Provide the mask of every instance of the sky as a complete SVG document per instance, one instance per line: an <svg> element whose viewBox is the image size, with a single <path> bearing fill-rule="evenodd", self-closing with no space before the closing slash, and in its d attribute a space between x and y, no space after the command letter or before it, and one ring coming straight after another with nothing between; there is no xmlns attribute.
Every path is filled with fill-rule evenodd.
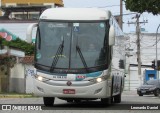
<svg viewBox="0 0 160 113"><path fill-rule="evenodd" d="M113 15L119 15L120 13L120 0L63 0L64 4L64 7L74 7L78 8L83 7L95 7L100 8L105 10L109 10L111 11ZM152 14L144 13L143 13L139 21L148 20L148 23L144 24L141 24L141 28L145 28L145 32L148 33L156 33L157 28L160 23L160 15L158 16L153 16ZM20 24L19 23L18 28L14 29L16 28L14 27L18 25L13 23L11 24L1 23L0 25L0 29L3 28L4 28L16 35L22 39L26 39L26 34L25 34L28 24L22 23L24 24ZM132 12L129 11L125 9L125 5L123 5L123 14L129 14L131 15L124 15L123 18L123 23L124 21L123 28L123 32L126 33L135 33L135 25L127 25L128 21L130 22L134 22L136 21L131 18L135 16L135 12L134 14L131 14ZM160 33L160 29L159 27L158 33ZM34 36L35 38L35 35Z"/></svg>
<svg viewBox="0 0 160 113"><path fill-rule="evenodd" d="M110 10L112 13L112 15L119 15L120 13L120 0L63 0L64 6L65 7L73 7L77 8L84 7L93 7L100 8L106 10ZM157 28L160 23L160 15L156 16L155 16L150 13L146 13L148 12L141 14L140 22L144 21L144 20L146 21L147 19L148 23L143 24L139 25L146 30L143 32L150 33L156 33ZM136 22L134 21L136 20L131 18L135 16L135 14L132 14L135 12L130 12L130 11L125 9L125 5L123 5L123 14L130 14L128 15L124 15L123 18L123 31L126 33L131 33L135 32L135 25L133 24L128 25L128 22ZM123 4L125 4L124 1ZM160 29L159 32L160 34Z"/></svg>

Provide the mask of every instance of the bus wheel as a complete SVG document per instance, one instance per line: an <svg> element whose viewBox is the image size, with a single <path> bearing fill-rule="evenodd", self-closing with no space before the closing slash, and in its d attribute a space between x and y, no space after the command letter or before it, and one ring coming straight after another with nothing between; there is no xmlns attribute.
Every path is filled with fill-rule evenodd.
<svg viewBox="0 0 160 113"><path fill-rule="evenodd" d="M109 105L112 103L112 98L111 97L109 98L101 98L101 100L102 104Z"/></svg>
<svg viewBox="0 0 160 113"><path fill-rule="evenodd" d="M120 103L121 101L121 94L117 94L119 95L114 96L114 103Z"/></svg>
<svg viewBox="0 0 160 113"><path fill-rule="evenodd" d="M43 97L43 101L45 106L53 106L55 98L53 97Z"/></svg>

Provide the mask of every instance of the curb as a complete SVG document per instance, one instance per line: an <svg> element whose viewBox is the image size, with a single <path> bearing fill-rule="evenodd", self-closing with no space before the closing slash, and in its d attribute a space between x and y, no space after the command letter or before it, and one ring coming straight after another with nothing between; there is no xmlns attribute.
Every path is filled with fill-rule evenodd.
<svg viewBox="0 0 160 113"><path fill-rule="evenodd" d="M19 94L0 94L0 98L33 98L35 96L31 95Z"/></svg>

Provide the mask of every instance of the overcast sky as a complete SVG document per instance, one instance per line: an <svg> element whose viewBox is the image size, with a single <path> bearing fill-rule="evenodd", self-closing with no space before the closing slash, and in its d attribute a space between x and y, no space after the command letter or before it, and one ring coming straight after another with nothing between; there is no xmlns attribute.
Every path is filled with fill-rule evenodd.
<svg viewBox="0 0 160 113"><path fill-rule="evenodd" d="M120 12L120 0L63 0L64 4L64 7L96 7L107 10L111 10L112 14L114 15L118 15ZM144 28L145 28L145 32L154 33L155 33L157 28L160 23L160 15L156 16L152 15L153 14L143 13L141 16L140 21L147 20L149 20L147 21L149 22L144 25L145 24L141 24L141 27ZM123 27L123 31L127 33L134 32L135 32L135 25L127 25L128 21L130 22L132 22L136 21L131 18L135 16L135 14L131 14L129 13L134 13L132 12L131 12L125 9L125 5L123 5L123 14L129 14L131 15L124 15L123 18L123 23L124 21ZM160 30L159 28L159 32L160 34Z"/></svg>

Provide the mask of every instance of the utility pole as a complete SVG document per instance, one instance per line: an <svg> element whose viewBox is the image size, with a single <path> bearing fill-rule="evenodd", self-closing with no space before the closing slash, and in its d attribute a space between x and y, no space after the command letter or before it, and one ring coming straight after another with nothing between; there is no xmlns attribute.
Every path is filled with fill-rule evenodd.
<svg viewBox="0 0 160 113"><path fill-rule="evenodd" d="M140 15L137 14L136 17L137 20L136 25L137 23L136 28L137 42L137 55L138 69L138 74L140 81L140 86L142 84L142 80L141 71L141 63L142 65L141 58L140 45L140 32L139 19Z"/></svg>
<svg viewBox="0 0 160 113"><path fill-rule="evenodd" d="M120 27L122 30L123 32L123 0L120 0L120 14L119 21Z"/></svg>
<svg viewBox="0 0 160 113"><path fill-rule="evenodd" d="M139 21L140 15L141 14L136 14L136 16L132 18L136 18L136 22L128 22L128 24L136 24L136 30L137 40L137 44L136 42L137 46L137 56L138 70L138 74L140 82L140 86L142 84L142 80L141 69L141 63L142 65L141 58L141 54L140 50L141 52L140 47L140 24L145 23L149 23L146 21L141 22Z"/></svg>
<svg viewBox="0 0 160 113"><path fill-rule="evenodd" d="M156 31L156 57L155 61L156 69L156 75L157 79L159 79L159 72L157 63L158 59L158 52L157 48L158 40L157 42L158 29L160 28L160 24L159 24ZM160 81L158 81L158 82L159 82Z"/></svg>

